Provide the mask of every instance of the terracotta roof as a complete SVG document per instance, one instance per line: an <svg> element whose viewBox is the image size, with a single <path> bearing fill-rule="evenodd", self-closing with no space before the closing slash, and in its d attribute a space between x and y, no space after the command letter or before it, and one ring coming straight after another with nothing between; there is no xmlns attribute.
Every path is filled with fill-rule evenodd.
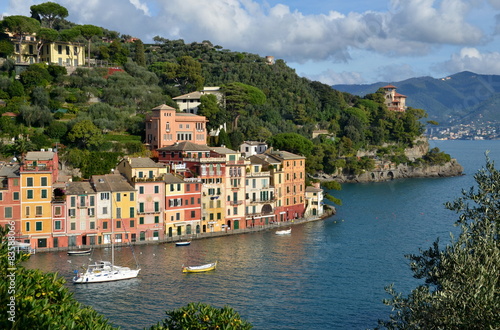
<svg viewBox="0 0 500 330"><path fill-rule="evenodd" d="M105 175L94 175L92 178L92 182L97 192L102 191L120 192L121 191L135 191L135 189L129 184L125 178L118 174L107 174Z"/></svg>
<svg viewBox="0 0 500 330"><path fill-rule="evenodd" d="M172 107L165 104L163 104L161 105L156 107L151 110L173 110L175 111L176 109Z"/></svg>
<svg viewBox="0 0 500 330"><path fill-rule="evenodd" d="M26 154L25 160L51 160L54 158L55 152L51 151L31 151Z"/></svg>
<svg viewBox="0 0 500 330"><path fill-rule="evenodd" d="M20 165L18 164L6 164L0 167L0 177L8 177L6 178L13 177L18 177L20 176L19 171Z"/></svg>
<svg viewBox="0 0 500 330"><path fill-rule="evenodd" d="M397 88L393 85L390 84L381 88L385 89L393 89Z"/></svg>
<svg viewBox="0 0 500 330"><path fill-rule="evenodd" d="M69 182L65 190L66 195L79 195L84 194L95 193L95 191L93 187L90 183L91 182Z"/></svg>
<svg viewBox="0 0 500 330"><path fill-rule="evenodd" d="M165 179L164 182L168 184L169 183L184 183L184 181L176 176L172 174L169 173L165 175Z"/></svg>
<svg viewBox="0 0 500 330"><path fill-rule="evenodd" d="M210 149L207 145L203 145L197 144L187 141L185 142L177 143L171 146L168 146L157 149L157 151L202 151L206 152L210 151Z"/></svg>
<svg viewBox="0 0 500 330"><path fill-rule="evenodd" d="M162 168L166 167L166 164L160 163L158 163L149 158L137 157L136 157L128 159L130 160L130 166L133 168Z"/></svg>
<svg viewBox="0 0 500 330"><path fill-rule="evenodd" d="M240 153L237 151L233 150L226 147L210 147L210 149L217 153L222 154L231 154Z"/></svg>

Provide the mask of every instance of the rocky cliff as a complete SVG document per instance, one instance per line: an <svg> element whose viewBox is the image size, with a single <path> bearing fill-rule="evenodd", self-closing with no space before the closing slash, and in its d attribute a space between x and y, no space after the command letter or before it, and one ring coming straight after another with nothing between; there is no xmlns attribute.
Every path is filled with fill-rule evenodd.
<svg viewBox="0 0 500 330"><path fill-rule="evenodd" d="M442 165L426 165L417 167L401 164L392 168L383 169L379 169L371 171L367 171L359 175L348 175L324 176L319 180L328 181L334 180L343 183L381 182L395 179L410 178L441 177L447 177L463 175L463 168L454 158L451 161Z"/></svg>
<svg viewBox="0 0 500 330"><path fill-rule="evenodd" d="M406 178L444 177L449 177L463 175L463 167L458 163L456 159L451 159L451 161L441 165L422 165L416 166L405 164L396 165L388 161L378 160L376 168L370 171L366 171L358 175L335 174L333 175L320 174L313 177L322 181L336 181L342 183L382 182L383 181ZM405 150L405 154L409 160L413 161L425 155L429 150L429 144L426 138L422 137L414 142L414 147ZM369 156L376 157L376 149L369 152L365 151L358 152L357 157Z"/></svg>

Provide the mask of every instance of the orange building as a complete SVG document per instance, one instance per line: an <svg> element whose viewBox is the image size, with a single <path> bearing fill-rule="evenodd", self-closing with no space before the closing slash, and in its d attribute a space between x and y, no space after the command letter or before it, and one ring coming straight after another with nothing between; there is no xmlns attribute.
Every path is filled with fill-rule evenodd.
<svg viewBox="0 0 500 330"><path fill-rule="evenodd" d="M303 216L305 208L305 157L291 153L286 151L274 150L270 148L263 154L274 160L268 160L271 165L274 161L273 168L273 184L277 193L277 203L275 211L278 221L285 221ZM276 166L275 162L278 161L280 165Z"/></svg>
<svg viewBox="0 0 500 330"><path fill-rule="evenodd" d="M53 192L53 183L57 180L58 174L58 156L56 152L50 151L33 151L27 153L24 162L20 167L21 189L21 238L26 243L30 243L32 248L53 248L52 200Z"/></svg>
<svg viewBox="0 0 500 330"><path fill-rule="evenodd" d="M206 130L206 126L207 120L205 116L201 116L190 113L176 112L176 109L164 104L152 109L152 113L146 116L146 142L152 150L173 145L182 142L191 142L197 144L206 144L207 135Z"/></svg>

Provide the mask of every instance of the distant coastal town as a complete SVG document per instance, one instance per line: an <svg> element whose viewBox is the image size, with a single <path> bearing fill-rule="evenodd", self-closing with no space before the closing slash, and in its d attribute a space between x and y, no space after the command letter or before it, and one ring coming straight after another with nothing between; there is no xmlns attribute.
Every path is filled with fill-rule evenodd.
<svg viewBox="0 0 500 330"><path fill-rule="evenodd" d="M431 140L495 140L500 139L500 123L480 122L472 122L469 124L462 124L454 126L444 127L435 127L427 129L427 134Z"/></svg>

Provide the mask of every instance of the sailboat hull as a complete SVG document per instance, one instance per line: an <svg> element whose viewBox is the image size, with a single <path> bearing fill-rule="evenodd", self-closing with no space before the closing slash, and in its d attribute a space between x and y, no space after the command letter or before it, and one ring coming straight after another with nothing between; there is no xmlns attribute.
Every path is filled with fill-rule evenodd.
<svg viewBox="0 0 500 330"><path fill-rule="evenodd" d="M78 272L77 271L73 279L73 283L77 284L94 283L106 282L131 279L137 277L141 269L131 269L127 267L115 266L108 262L101 262L89 266L86 271L82 273Z"/></svg>

